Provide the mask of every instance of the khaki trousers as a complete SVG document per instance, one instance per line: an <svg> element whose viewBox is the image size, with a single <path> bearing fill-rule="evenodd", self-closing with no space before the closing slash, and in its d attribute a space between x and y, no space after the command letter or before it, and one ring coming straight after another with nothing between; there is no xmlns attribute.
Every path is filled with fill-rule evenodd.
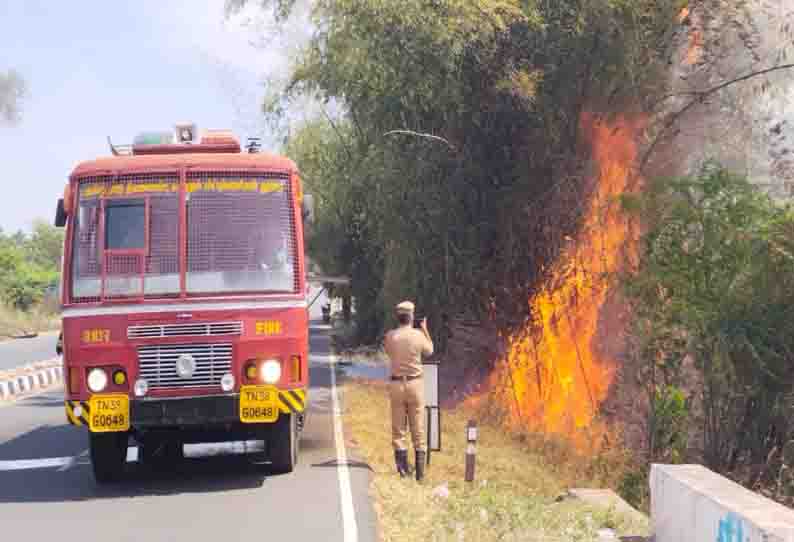
<svg viewBox="0 0 794 542"><path fill-rule="evenodd" d="M413 444L415 451L426 451L426 445L424 431L425 404L424 395L424 384L422 378L410 380L390 381L390 391L392 418L392 430L393 446L395 450L407 450L407 434L406 419L411 432Z"/></svg>

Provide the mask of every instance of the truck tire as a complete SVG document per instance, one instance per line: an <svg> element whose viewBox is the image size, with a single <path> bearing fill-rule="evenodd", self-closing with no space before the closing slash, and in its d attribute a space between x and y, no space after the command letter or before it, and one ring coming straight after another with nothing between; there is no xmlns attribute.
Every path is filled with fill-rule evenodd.
<svg viewBox="0 0 794 542"><path fill-rule="evenodd" d="M276 423L269 440L271 467L272 471L279 474L286 474L292 472L296 466L298 461L299 445L299 434L296 414L282 415Z"/></svg>
<svg viewBox="0 0 794 542"><path fill-rule="evenodd" d="M127 456L128 438L128 432L113 432L111 433L90 433L90 456L95 480L99 485L118 481L123 474Z"/></svg>

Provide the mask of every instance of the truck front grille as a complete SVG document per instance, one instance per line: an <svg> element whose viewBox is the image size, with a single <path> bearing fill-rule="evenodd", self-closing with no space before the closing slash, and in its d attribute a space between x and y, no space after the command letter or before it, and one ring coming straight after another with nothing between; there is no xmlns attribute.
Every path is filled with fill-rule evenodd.
<svg viewBox="0 0 794 542"><path fill-rule="evenodd" d="M243 323L240 321L230 321L228 322L198 323L170 324L160 325L138 325L128 327L127 332L128 339L162 338L167 337L194 336L235 335L242 335Z"/></svg>
<svg viewBox="0 0 794 542"><path fill-rule="evenodd" d="M223 374L231 372L232 360L232 343L219 344L159 345L148 345L138 347L139 368L139 375L148 381L150 389L209 387L219 387ZM196 361L196 370L191 378L184 378L179 376L176 371L176 364L178 357L184 354L190 354Z"/></svg>

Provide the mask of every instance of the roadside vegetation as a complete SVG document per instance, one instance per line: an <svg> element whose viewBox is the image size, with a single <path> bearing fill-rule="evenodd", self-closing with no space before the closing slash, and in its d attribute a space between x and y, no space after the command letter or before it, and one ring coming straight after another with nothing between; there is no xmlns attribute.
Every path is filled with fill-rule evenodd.
<svg viewBox="0 0 794 542"><path fill-rule="evenodd" d="M614 359L628 384L622 393L646 399L612 416L618 425L641 410L640 442L632 442L632 459L610 476L591 480L617 488L636 506L647 507L647 475L650 462L700 462L778 500L794 505L794 370L794 245L794 213L742 179L713 163L683 179L639 179L638 170L681 115L725 86L691 94L692 101L667 118L655 108L667 98L671 39L695 4L683 0L444 1L320 0L311 3L312 38L297 52L285 85L274 85L262 108L274 129L283 128L284 152L299 162L307 189L317 197L317 223L308 239L312 257L329 274L350 276L351 286L334 294L356 300L355 326L347 326L340 340L347 347L377 344L391 322L391 308L403 297L418 300L418 313L429 318L440 356L488 384L486 375L505 358L506 338L535 330L543 316L531 300L553 284L561 256L584 229L597 168L616 164L594 164L596 145L582 128L585 119L638 118L649 139L627 134L643 151L621 170L643 193L624 197L622 211L636 219L638 244L626 250L628 268L610 274L615 301L632 324L620 334L621 352ZM230 13L249 3L271 11L277 22L286 23L304 3L293 0L227 0ZM319 114L296 127L291 113L309 100ZM561 448L546 458L545 468L565 478ZM364 450L379 465L385 451ZM526 447L527 458L538 453L535 446ZM586 268L583 275L601 275L597 269ZM536 364L539 389L543 366Z"/></svg>
<svg viewBox="0 0 794 542"><path fill-rule="evenodd" d="M431 541L438 542L468 540L484 541L565 542L596 540L599 529L611 529L620 535L643 535L647 533L647 524L618 514L614 509L594 507L573 499L558 499L569 487L599 487L616 482L625 467L626 457L619 451L594 459L573 454L562 445L535 436L506 434L498 423L491 422L475 410L464 408L443 412L442 452L432 454L425 481L418 483L412 479L402 479L396 474L390 439L388 394L385 382L353 379L344 385L344 416L352 444L373 471L372 490L383 541ZM479 426L475 483L464 482L465 426L470 416L482 421Z"/></svg>
<svg viewBox="0 0 794 542"><path fill-rule="evenodd" d="M747 486L790 505L794 505L794 424L791 416L794 403L794 207L772 200L760 188L714 164L706 164L698 176L676 179L662 179L648 186L641 195L624 198L625 210L642 217L647 230L640 241L639 259L623 279L635 318L632 359L628 365L645 385L649 410L647 433L647 462L703 462L710 468L732 476Z"/></svg>
<svg viewBox="0 0 794 542"><path fill-rule="evenodd" d="M20 231L13 234L5 234L0 229L0 339L57 328L58 303L57 290L63 241L63 231L38 220L30 233Z"/></svg>
<svg viewBox="0 0 794 542"><path fill-rule="evenodd" d="M263 109L273 129L283 128L285 152L299 163L308 190L317 197L317 223L310 242L312 258L329 274L349 276L358 309L355 316L359 341L373 343L389 322L391 307L403 297L417 299L443 351L456 337L447 337L454 321L477 320L494 333L522 326L532 317L526 300L548 277L549 266L579 222L586 190L580 159L587 146L578 133L582 112L608 114L612 107L631 107L665 89L651 76L664 67L664 41L677 15L682 0L561 0L553 2L527 2L515 0L450 1L322 0L311 3L312 38L298 51L285 85L272 85ZM250 3L268 9L284 24L306 4L295 0L227 0L230 13ZM300 126L290 126L292 111L303 111L307 97L315 102L319 115ZM268 27L265 40L272 44L278 28Z"/></svg>

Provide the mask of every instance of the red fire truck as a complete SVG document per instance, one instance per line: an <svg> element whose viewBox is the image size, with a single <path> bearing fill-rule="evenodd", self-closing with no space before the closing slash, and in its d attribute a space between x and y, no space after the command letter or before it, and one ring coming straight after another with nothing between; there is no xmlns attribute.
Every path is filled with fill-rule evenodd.
<svg viewBox="0 0 794 542"><path fill-rule="evenodd" d="M194 125L184 124L169 132L141 134L132 145L121 147L110 144L113 156L81 163L73 171L58 206L55 224L66 227L62 290L66 417L70 423L89 430L91 462L97 482L115 481L124 470L130 436L137 442L139 461L154 464L180 458L185 443L242 440L260 440L274 470L289 473L296 464L308 384L308 318L302 221L311 214L311 197L303 195L298 170L290 159L256 152L255 146L242 151L238 140L228 131L205 131L199 136Z"/></svg>

